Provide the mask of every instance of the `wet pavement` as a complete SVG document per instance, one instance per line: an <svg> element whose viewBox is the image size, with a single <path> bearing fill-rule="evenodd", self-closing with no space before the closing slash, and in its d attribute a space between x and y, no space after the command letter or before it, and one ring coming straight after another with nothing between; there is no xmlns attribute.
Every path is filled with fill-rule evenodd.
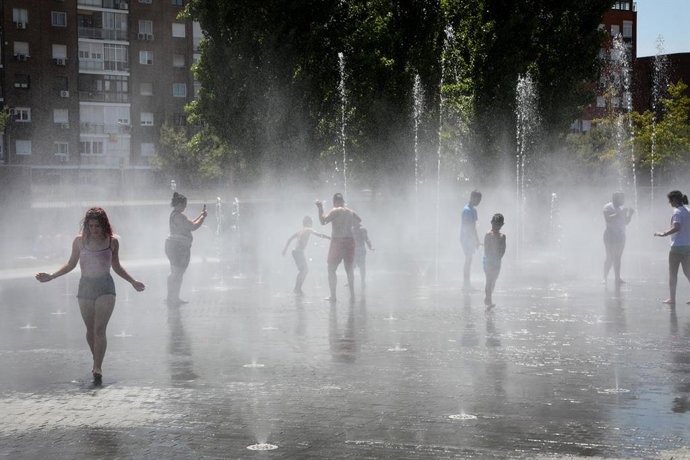
<svg viewBox="0 0 690 460"><path fill-rule="evenodd" d="M124 265L150 286L141 295L117 279L118 300L109 328L102 389L90 384L90 358L75 297L78 273L41 285L23 272L5 272L0 289L0 458L420 458L569 458L583 456L641 458L690 458L690 307L682 303L674 311L658 301L667 294L663 254L645 266L651 277L631 276L619 293L594 277L557 275L542 267L517 269L507 262L497 286L495 311L485 313L482 292L462 293L457 279L429 280L416 273L382 271L371 265L366 296L359 293L355 302L325 303L325 275L315 263L305 285L306 296L299 298L289 294L294 274L289 262L270 276L219 276L217 264L193 262L182 289L191 303L170 309L162 302L166 268L163 263ZM690 300L688 284L681 279L678 299ZM266 443L278 447L270 451L250 451L247 446ZM478 271L474 280L479 287L483 281ZM340 271L339 294L345 293Z"/></svg>

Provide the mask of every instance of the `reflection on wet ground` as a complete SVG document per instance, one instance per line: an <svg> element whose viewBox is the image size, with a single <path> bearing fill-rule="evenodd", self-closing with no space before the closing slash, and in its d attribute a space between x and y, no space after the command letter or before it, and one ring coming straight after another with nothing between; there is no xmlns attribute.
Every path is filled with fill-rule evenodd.
<svg viewBox="0 0 690 460"><path fill-rule="evenodd" d="M71 289L59 283L39 285L29 278L0 283L0 455L9 458L235 458L253 455L247 449L277 448L271 454L291 458L418 458L441 457L520 458L590 456L615 457L690 457L690 307L683 304L672 311L657 300L666 293L664 280L631 280L618 292L589 279L565 280L527 286L507 276L499 280L495 310L485 313L482 292L462 293L456 282L434 287L411 275L371 271L367 294L353 302L324 303L325 286L309 286L313 294L298 298L288 294L290 281L226 277L226 290L201 284L211 278L210 267L195 265L188 276L190 303L170 309L161 302L164 266L150 270L149 290L139 296L118 283L120 295L110 327L103 388L90 387L89 362L82 323Z"/></svg>

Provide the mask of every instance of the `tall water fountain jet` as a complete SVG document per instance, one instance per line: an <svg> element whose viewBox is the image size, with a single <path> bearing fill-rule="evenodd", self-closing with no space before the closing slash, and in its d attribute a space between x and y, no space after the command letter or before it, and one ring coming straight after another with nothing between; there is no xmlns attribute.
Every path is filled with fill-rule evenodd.
<svg viewBox="0 0 690 460"><path fill-rule="evenodd" d="M415 182L414 186L415 198L415 222L418 222L418 216L419 208L418 199L420 181L419 160L419 154L418 135L420 122L423 109L424 97L420 76L417 74L414 79L413 90L413 111L414 133L414 174Z"/></svg>
<svg viewBox="0 0 690 460"><path fill-rule="evenodd" d="M663 36L659 35L656 42L656 54L654 58L653 65L652 98L652 128L651 139L650 162L650 210L654 209L654 202L655 188L654 179L656 155L655 156L657 118L659 110L659 101L665 93L668 87L669 81L669 65L668 58L665 53Z"/></svg>
<svg viewBox="0 0 690 460"><path fill-rule="evenodd" d="M437 136L438 140L437 153L437 171L436 194L435 236L434 259L436 284L438 284L439 263L440 225L440 189L441 175L442 143L443 117L445 101L443 90L445 78L447 60L449 52L451 51L455 41L454 30L449 24L444 30L444 38L443 47L441 55L441 69L439 87L439 116Z"/></svg>
<svg viewBox="0 0 690 460"><path fill-rule="evenodd" d="M524 241L524 235L526 200L528 153L533 144L539 123L537 93L534 83L530 74L518 77L516 89L516 106L515 110L516 118L516 200L517 220L516 224L517 230L516 246L515 253L519 259Z"/></svg>
<svg viewBox="0 0 690 460"><path fill-rule="evenodd" d="M343 192L347 197L347 161L348 163L346 145L346 113L347 103L345 85L345 61L343 52L338 52L339 72L340 77L338 86L338 90L340 97L340 141L342 152L342 163L343 185Z"/></svg>
<svg viewBox="0 0 690 460"><path fill-rule="evenodd" d="M618 189L622 191L627 181L633 188L635 206L637 209L637 189L636 162L634 150L634 138L633 127L629 115L632 109L631 82L631 63L630 48L624 41L622 35L618 34L613 40L610 56L610 81L609 92L611 99L612 110L617 110L616 125L616 146L618 169ZM626 142L631 145L630 181L628 182L625 150Z"/></svg>

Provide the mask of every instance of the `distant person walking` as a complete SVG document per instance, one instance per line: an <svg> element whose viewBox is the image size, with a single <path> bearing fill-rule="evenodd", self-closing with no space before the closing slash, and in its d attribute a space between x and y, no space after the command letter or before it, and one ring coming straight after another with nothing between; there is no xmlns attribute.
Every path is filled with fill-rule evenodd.
<svg viewBox="0 0 690 460"><path fill-rule="evenodd" d="M309 270L305 254L305 250L311 235L330 240L330 236L317 232L312 229L313 221L311 217L305 216L303 219L303 228L295 233L288 239L282 252L284 256L290 244L293 240L297 240L295 247L292 252L293 257L298 270L293 293L297 295L303 295L302 286Z"/></svg>
<svg viewBox="0 0 690 460"><path fill-rule="evenodd" d="M492 299L492 295L501 269L501 262L506 250L506 236L500 232L504 224L504 216L498 212L491 218L491 230L485 235L484 242L484 251L483 266L486 278L484 302L488 311L495 306Z"/></svg>
<svg viewBox="0 0 690 460"><path fill-rule="evenodd" d="M603 279L605 284L612 265L614 267L615 281L617 285L624 283L620 276L622 255L626 242L626 226L630 223L634 210L630 208L623 207L625 197L623 192L618 191L613 193L611 202L607 203L603 209L603 213L606 225L603 238L606 252L606 258L604 264Z"/></svg>
<svg viewBox="0 0 690 460"><path fill-rule="evenodd" d="M187 205L187 199L184 195L174 192L170 203L173 208L169 217L169 234L165 243L165 252L170 264L170 273L167 279L167 295L166 302L171 306L178 306L187 302L180 299L179 295L184 274L190 262L192 241L193 241L192 232L201 227L207 215L206 205L203 205L201 213L193 220L189 220L183 213Z"/></svg>
<svg viewBox="0 0 690 460"><path fill-rule="evenodd" d="M675 307L676 301L676 292L679 267L682 265L683 271L687 279L690 281L690 213L685 205L688 205L688 197L677 190L669 192L667 196L670 204L674 209L671 219L671 227L668 231L654 233L654 236L664 237L671 235L671 246L669 254L669 281L670 297L663 302Z"/></svg>
<svg viewBox="0 0 690 460"><path fill-rule="evenodd" d="M464 207L462 212L461 221L460 239L465 258L463 270L463 290L468 291L472 290L470 279L472 258L475 252L480 246L480 242L477 231L476 225L478 218L478 214L476 208L481 201L482 197L481 192L475 190L471 192L469 201Z"/></svg>
<svg viewBox="0 0 690 460"><path fill-rule="evenodd" d="M67 263L52 274L41 272L36 275L36 279L41 282L48 282L73 270L79 261L81 274L77 296L82 317L86 327L86 340L91 350L93 361L92 372L94 384L102 385L102 365L107 346L106 329L114 308L116 296L114 281L110 273L110 267L121 277L131 284L136 291L143 291L146 285L136 280L121 266L119 258L119 239L114 235L106 213L102 208L92 208L87 211L83 220L80 234L74 238L70 257Z"/></svg>
<svg viewBox="0 0 690 460"><path fill-rule="evenodd" d="M341 192L333 195L333 209L324 216L323 203L317 200L315 203L317 207L319 219L322 225L332 223L331 241L327 260L328 266L328 276L330 295L327 299L332 302L336 302L336 291L337 279L336 270L341 261L344 262L350 293L350 300L354 301L355 290L354 283L353 268L355 245L353 230L355 223L361 222L360 217L352 210L345 206L345 201Z"/></svg>
<svg viewBox="0 0 690 460"><path fill-rule="evenodd" d="M355 222L353 229L353 234L355 241L355 246L354 267L359 268L362 287L362 289L366 289L366 258L367 248L373 252L374 249L368 235L368 230L360 224L362 222Z"/></svg>

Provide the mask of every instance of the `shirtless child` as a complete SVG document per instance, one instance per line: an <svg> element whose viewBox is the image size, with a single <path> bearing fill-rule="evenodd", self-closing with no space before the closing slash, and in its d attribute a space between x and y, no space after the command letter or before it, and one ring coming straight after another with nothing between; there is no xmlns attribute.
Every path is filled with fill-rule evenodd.
<svg viewBox="0 0 690 460"><path fill-rule="evenodd" d="M298 295L303 295L302 286L308 272L308 266L304 252L308 243L309 238L312 234L321 238L330 239L330 237L324 234L315 231L311 228L313 223L312 218L306 215L303 219L303 228L297 232L288 239L282 253L284 256L292 240L297 240L295 247L292 252L298 271L295 284L294 293Z"/></svg>
<svg viewBox="0 0 690 460"><path fill-rule="evenodd" d="M350 300L354 302L354 280L353 267L355 246L355 242L353 232L353 226L361 221L360 217L352 210L346 207L342 193L336 193L333 197L333 209L324 216L323 206L322 202L317 200L316 204L318 211L319 219L322 225L332 224L331 240L327 262L328 262L328 278L330 291L330 295L326 300L333 302L336 300L336 288L337 282L336 269L342 260L344 263L350 291Z"/></svg>

